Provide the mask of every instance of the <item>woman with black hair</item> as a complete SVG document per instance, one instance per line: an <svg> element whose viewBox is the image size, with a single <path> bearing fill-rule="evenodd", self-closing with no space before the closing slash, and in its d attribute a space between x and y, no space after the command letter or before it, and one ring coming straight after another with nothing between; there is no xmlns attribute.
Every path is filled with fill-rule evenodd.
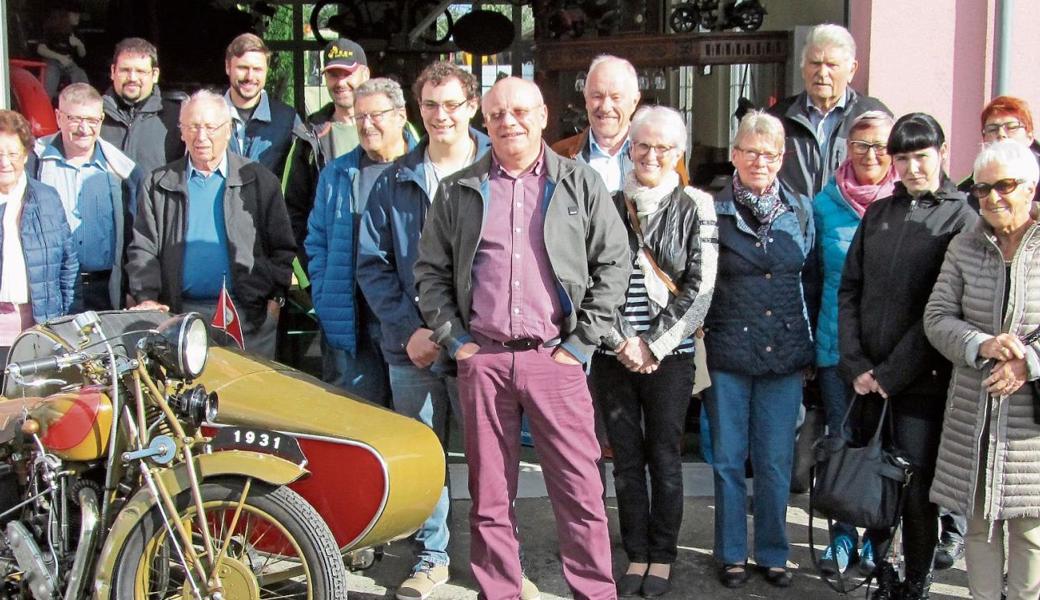
<svg viewBox="0 0 1040 600"><path fill-rule="evenodd" d="M900 585L893 567L884 559L888 531L869 531L867 535L878 554L877 587L871 598L875 600L928 598L933 557L938 536L937 507L927 498L936 463L944 406L952 365L928 343L923 327L924 309L943 262L947 246L953 237L976 222L978 217L943 169L948 150L942 128L930 114L913 113L900 117L891 130L887 146L899 179L892 196L876 201L867 210L849 249L839 290L839 370L861 398L852 430L872 434L880 417L883 399L888 399L892 426L884 429L890 443L904 453L913 467L913 476L907 488L903 514L903 542L906 565L906 580Z"/></svg>

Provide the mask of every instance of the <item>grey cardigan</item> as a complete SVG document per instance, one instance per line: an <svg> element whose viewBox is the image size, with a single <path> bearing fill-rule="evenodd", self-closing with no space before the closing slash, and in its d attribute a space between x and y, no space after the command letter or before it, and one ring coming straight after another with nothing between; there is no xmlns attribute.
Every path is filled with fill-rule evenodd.
<svg viewBox="0 0 1040 600"><path fill-rule="evenodd" d="M929 494L932 501L947 508L991 520L1040 517L1040 425L1034 423L1031 386L1025 385L1009 397L990 396L981 383L989 374L978 354L980 345L1002 331L1022 336L1040 325L1040 224L1031 225L1013 258L1011 282L1006 281L1005 264L991 228L981 219L976 225L955 237L949 245L941 272L925 309L924 326L928 339L953 365L935 477ZM1028 380L1040 379L1040 343L1027 347ZM984 485L984 506L975 506L977 485ZM1006 285L1011 285L1006 316L1001 318ZM988 431L985 455L981 455L983 433Z"/></svg>

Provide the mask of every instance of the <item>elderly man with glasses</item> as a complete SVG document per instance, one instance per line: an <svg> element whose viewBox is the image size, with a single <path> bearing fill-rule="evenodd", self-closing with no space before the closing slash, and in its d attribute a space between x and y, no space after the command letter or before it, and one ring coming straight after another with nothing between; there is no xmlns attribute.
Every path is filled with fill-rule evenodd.
<svg viewBox="0 0 1040 600"><path fill-rule="evenodd" d="M85 83L75 83L65 88L60 95L57 112L58 133L36 141L34 163L29 169L36 179L55 188L61 198L72 233L76 251L80 259L80 269L72 311L117 309L125 306L125 288L122 273L124 251L128 242L137 192L143 174L133 161L113 145L98 138L103 120L102 97L96 89Z"/></svg>
<svg viewBox="0 0 1040 600"><path fill-rule="evenodd" d="M181 106L180 127L188 155L154 171L145 181L127 259L127 272L131 294L139 309L162 309L177 312L196 311L211 319L225 287L240 312L245 350L269 358L274 358L277 323L291 275L291 264L296 250L277 178L260 164L228 151L231 113L222 97L206 90L196 92Z"/></svg>
<svg viewBox="0 0 1040 600"><path fill-rule="evenodd" d="M310 214L304 248L307 256L312 298L322 332L323 380L383 406L391 406L388 370L380 348L381 333L378 318L358 290L355 271L356 233L370 193L377 180L393 161L414 147L417 141L407 129L404 94L399 84L387 78L373 78L359 86L354 93L354 114L360 145L352 151L332 161L320 172L313 209Z"/></svg>

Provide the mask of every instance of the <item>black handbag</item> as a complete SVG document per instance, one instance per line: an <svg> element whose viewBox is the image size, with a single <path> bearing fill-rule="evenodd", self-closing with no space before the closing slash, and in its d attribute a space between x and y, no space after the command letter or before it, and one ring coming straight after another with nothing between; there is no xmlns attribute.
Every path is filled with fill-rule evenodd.
<svg viewBox="0 0 1040 600"><path fill-rule="evenodd" d="M871 439L863 446L854 445L849 431L848 422L858 396L851 400L839 432L830 432L815 444L814 480L811 501L813 510L834 521L872 529L883 529L895 526L902 512L902 499L911 475L910 463L896 450L882 447L881 434L888 415L889 401L885 400L877 427Z"/></svg>

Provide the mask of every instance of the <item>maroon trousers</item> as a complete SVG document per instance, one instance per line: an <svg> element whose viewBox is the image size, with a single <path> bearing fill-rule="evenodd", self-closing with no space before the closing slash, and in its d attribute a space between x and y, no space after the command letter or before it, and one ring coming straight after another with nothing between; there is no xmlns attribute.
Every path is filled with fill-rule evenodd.
<svg viewBox="0 0 1040 600"><path fill-rule="evenodd" d="M489 342L474 357L458 362L458 383L472 502L471 517L471 569L481 589L481 597L490 600L517 600L521 586L521 568L513 502L517 493L520 441L521 414L527 415L554 513L564 575L575 599L612 600L616 598L607 521L602 497L603 489L597 466L600 450L595 434L592 403L583 367L558 364L551 357L550 347L516 352Z"/></svg>

